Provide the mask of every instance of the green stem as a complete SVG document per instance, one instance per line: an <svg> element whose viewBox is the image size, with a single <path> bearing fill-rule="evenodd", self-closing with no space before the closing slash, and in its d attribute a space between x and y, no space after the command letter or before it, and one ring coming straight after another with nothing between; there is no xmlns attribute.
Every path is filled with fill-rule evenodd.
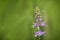
<svg viewBox="0 0 60 40"><path fill-rule="evenodd" d="M41 37L40 35L40 40L44 40L44 35L42 35ZM40 30L44 31L43 27L40 27Z"/></svg>
<svg viewBox="0 0 60 40"><path fill-rule="evenodd" d="M40 37L37 37L36 40L40 40Z"/></svg>
<svg viewBox="0 0 60 40"><path fill-rule="evenodd" d="M44 35L40 36L40 40L44 40L43 36Z"/></svg>

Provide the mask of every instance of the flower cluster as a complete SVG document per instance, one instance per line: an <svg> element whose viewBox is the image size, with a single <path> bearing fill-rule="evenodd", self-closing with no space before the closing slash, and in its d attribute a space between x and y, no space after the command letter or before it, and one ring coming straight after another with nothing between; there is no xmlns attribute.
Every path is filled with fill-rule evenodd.
<svg viewBox="0 0 60 40"><path fill-rule="evenodd" d="M43 21L41 16L40 11L38 7L36 7L35 12L35 20L33 24L33 27L38 29L37 33L36 31L35 33L35 37L44 35L46 33L44 32L39 28L42 27L46 26L46 21Z"/></svg>
<svg viewBox="0 0 60 40"><path fill-rule="evenodd" d="M35 33L35 37L44 35L46 33L41 31L43 30L41 30Z"/></svg>

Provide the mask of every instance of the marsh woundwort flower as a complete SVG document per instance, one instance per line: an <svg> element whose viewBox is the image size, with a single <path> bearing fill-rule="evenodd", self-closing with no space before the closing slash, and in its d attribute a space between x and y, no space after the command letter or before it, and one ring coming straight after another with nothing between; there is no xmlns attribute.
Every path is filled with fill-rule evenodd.
<svg viewBox="0 0 60 40"><path fill-rule="evenodd" d="M37 32L35 32L35 37L41 36L45 34L46 33L41 30Z"/></svg>
<svg viewBox="0 0 60 40"><path fill-rule="evenodd" d="M37 33L36 31L35 33L35 37L44 35L46 33L44 32L39 28L42 27L46 26L46 21L43 21L40 11L38 7L36 7L35 12L35 17L34 15L35 20L33 24L33 27L38 29Z"/></svg>
<svg viewBox="0 0 60 40"><path fill-rule="evenodd" d="M38 27L42 27L46 26L46 22L43 22L39 23L35 22L33 25L34 28Z"/></svg>

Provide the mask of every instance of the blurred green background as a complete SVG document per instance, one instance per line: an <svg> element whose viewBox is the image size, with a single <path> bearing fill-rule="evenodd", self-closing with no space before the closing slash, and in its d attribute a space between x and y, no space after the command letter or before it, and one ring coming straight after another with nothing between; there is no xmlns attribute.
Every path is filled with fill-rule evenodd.
<svg viewBox="0 0 60 40"><path fill-rule="evenodd" d="M34 12L34 3L36 3L41 10L42 13L46 13L48 17L48 29L49 27L48 31L49 29L49 34L47 35L51 36L49 38L47 37L46 36L47 40L60 40L60 1L58 0L0 0L0 40L38 40L36 39L35 39L34 34L34 30L33 32L34 28L32 28L33 17L34 15L33 16ZM48 32L47 31L47 33L48 33Z"/></svg>

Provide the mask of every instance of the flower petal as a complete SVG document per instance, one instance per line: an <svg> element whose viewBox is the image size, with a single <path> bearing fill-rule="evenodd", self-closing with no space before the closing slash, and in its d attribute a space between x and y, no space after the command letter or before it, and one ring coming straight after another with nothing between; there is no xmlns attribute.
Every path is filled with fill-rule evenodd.
<svg viewBox="0 0 60 40"><path fill-rule="evenodd" d="M44 22L42 22L41 26L46 26L46 23Z"/></svg>
<svg viewBox="0 0 60 40"><path fill-rule="evenodd" d="M35 36L36 38L39 34L37 31L35 34Z"/></svg>
<svg viewBox="0 0 60 40"><path fill-rule="evenodd" d="M39 32L40 37L41 36L45 34L45 33L44 31L43 33L41 29Z"/></svg>

